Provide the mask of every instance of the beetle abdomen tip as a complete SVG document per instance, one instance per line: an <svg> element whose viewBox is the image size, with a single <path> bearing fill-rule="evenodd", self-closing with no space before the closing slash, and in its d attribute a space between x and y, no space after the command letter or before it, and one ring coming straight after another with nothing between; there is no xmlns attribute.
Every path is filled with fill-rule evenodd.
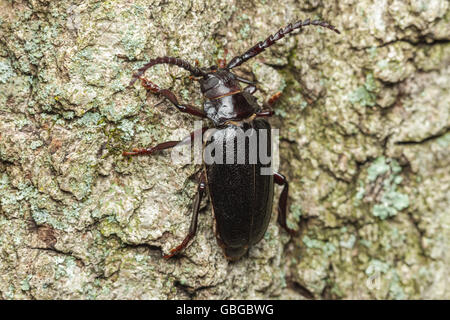
<svg viewBox="0 0 450 320"><path fill-rule="evenodd" d="M236 247L238 248L228 247L224 248L224 252L226 259L230 261L234 261L238 260L244 255L245 255L248 250L248 246L244 246L246 247Z"/></svg>

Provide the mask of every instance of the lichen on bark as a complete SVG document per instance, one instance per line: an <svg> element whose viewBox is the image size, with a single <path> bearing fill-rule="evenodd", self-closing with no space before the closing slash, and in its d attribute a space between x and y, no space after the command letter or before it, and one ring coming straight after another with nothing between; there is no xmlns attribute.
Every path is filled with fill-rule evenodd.
<svg viewBox="0 0 450 320"><path fill-rule="evenodd" d="M0 1L0 299L70 299L290 298L375 299L449 298L449 200L450 10L448 1L381 0L307 1L284 0L274 5L269 1L206 0L166 1L48 1L44 0ZM191 131L195 120L178 112L159 96L147 95L142 87L127 88L132 72L154 57L170 54L207 67L226 55L229 59L296 19L321 18L339 27L341 35L312 27L283 40L240 68L240 73L257 81L260 102L279 90L283 93L270 123L280 130L281 171L290 181L290 225L300 229L297 237L290 237L276 225L275 213L264 239L249 251L248 256L235 263L227 262L215 240L210 202L203 202L197 237L179 258L165 262L161 256L181 241L187 232L199 165L173 165L167 152L147 158L124 158L120 152L136 146L147 146L171 139L173 132ZM178 93L179 99L198 106L203 102L197 84L191 81L184 70L158 65L146 74L153 81Z"/></svg>

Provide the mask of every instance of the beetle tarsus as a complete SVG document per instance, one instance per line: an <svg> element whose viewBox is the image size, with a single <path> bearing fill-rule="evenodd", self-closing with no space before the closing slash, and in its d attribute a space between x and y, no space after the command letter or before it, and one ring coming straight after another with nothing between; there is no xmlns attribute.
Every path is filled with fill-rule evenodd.
<svg viewBox="0 0 450 320"><path fill-rule="evenodd" d="M281 92L277 92L269 98L267 102L265 103L264 104L265 109L264 109L261 111L256 113L256 116L259 117L269 117L273 116L274 112L271 107L280 97L281 96Z"/></svg>
<svg viewBox="0 0 450 320"><path fill-rule="evenodd" d="M146 89L154 93L158 93L160 91L160 87L151 81L146 78L142 77L141 78L140 77L142 86Z"/></svg>
<svg viewBox="0 0 450 320"><path fill-rule="evenodd" d="M273 95L271 96L267 102L267 103L270 107L272 105L277 101L278 101L281 96L282 93L279 91L277 92Z"/></svg>
<svg viewBox="0 0 450 320"><path fill-rule="evenodd" d="M226 47L224 50L224 58L222 59L218 59L217 63L219 68L226 68L227 62L226 57L228 53L228 49Z"/></svg>

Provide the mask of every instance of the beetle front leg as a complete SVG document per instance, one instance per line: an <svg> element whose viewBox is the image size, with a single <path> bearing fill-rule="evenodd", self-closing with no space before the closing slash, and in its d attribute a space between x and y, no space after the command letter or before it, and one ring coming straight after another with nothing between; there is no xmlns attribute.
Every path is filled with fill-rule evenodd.
<svg viewBox="0 0 450 320"><path fill-rule="evenodd" d="M277 220L280 225L290 234L293 236L296 234L296 231L292 229L287 226L287 201L288 197L289 185L287 179L282 174L278 173L274 173L274 180L276 184L284 186L281 194L280 197L278 205L278 216Z"/></svg>
<svg viewBox="0 0 450 320"><path fill-rule="evenodd" d="M198 190L194 201L193 208L193 213L190 226L189 231L187 235L181 244L174 248L170 250L169 254L165 255L163 258L168 259L172 257L187 246L191 239L195 236L197 229L198 217L200 206L200 204L206 189L206 179L204 171L201 176L199 185L198 186Z"/></svg>
<svg viewBox="0 0 450 320"><path fill-rule="evenodd" d="M206 118L206 115L204 111L200 109L190 105L183 105L179 103L174 93L169 90L165 89L161 89L160 87L149 80L145 78L141 77L141 81L144 88L151 92L163 95L167 99L181 112L204 118Z"/></svg>
<svg viewBox="0 0 450 320"><path fill-rule="evenodd" d="M136 148L132 149L132 151L125 151L121 154L124 156L148 155L150 155L156 151L158 151L168 149L173 147L182 141L168 141L157 145L155 147L145 148L140 149Z"/></svg>
<svg viewBox="0 0 450 320"><path fill-rule="evenodd" d="M135 148L131 151L126 151L121 154L124 156L146 155L150 155L157 151L163 150L175 147L177 145L184 145L189 143L194 140L197 134L201 134L202 138L204 133L208 128L209 127L204 127L196 130L191 133L191 134L180 141L170 141L164 142L153 147L147 148L143 148L141 149Z"/></svg>
<svg viewBox="0 0 450 320"><path fill-rule="evenodd" d="M226 57L228 53L228 49L226 47L224 50L224 56L223 54L224 58L222 59L218 59L217 62L218 67L222 69L226 68L227 62L227 61Z"/></svg>

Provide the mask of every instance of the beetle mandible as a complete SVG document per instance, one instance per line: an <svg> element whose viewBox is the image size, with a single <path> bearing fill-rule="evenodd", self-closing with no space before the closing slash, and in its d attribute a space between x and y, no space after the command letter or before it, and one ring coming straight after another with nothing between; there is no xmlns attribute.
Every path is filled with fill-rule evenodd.
<svg viewBox="0 0 450 320"><path fill-rule="evenodd" d="M275 94L261 108L252 94L257 90L254 82L235 75L231 70L257 55L291 32L306 26L313 25L327 28L339 34L337 28L324 21L310 19L289 24L263 41L258 43L243 54L235 57L227 64L225 59L218 60L218 65L202 68L190 64L182 59L164 56L152 59L135 73L130 83L130 87L139 79L146 90L153 93L160 94L170 101L179 111L212 121L216 130L205 146L222 147L225 154L232 152L232 158L237 159L236 146L227 149L226 143L232 140L234 144L238 129L252 129L258 140L261 138L261 132L265 130L268 134L267 144L271 147L270 125L263 117L270 117L273 113L271 106L280 94ZM200 203L206 191L209 191L216 224L216 238L227 260L237 260L247 253L249 247L259 242L266 232L272 211L274 183L283 186L278 205L278 223L288 232L293 235L295 231L286 225L288 191L289 187L288 182L281 173L262 175L259 170L267 165L260 162L249 163L250 151L244 150L245 163L204 164L193 206L193 211L189 232L181 244L174 248L164 258L170 258L186 247L196 233ZM199 81L202 94L206 100L202 109L186 104L180 104L174 93L166 89L162 89L143 76L146 70L157 64L166 64L175 65L189 71L194 79ZM200 133L195 131L181 141L168 141L150 148L134 149L129 152L123 152L124 156L151 154L157 151L171 148L180 143L189 143L196 134L204 134L207 128L202 128ZM248 84L241 90L240 82Z"/></svg>

